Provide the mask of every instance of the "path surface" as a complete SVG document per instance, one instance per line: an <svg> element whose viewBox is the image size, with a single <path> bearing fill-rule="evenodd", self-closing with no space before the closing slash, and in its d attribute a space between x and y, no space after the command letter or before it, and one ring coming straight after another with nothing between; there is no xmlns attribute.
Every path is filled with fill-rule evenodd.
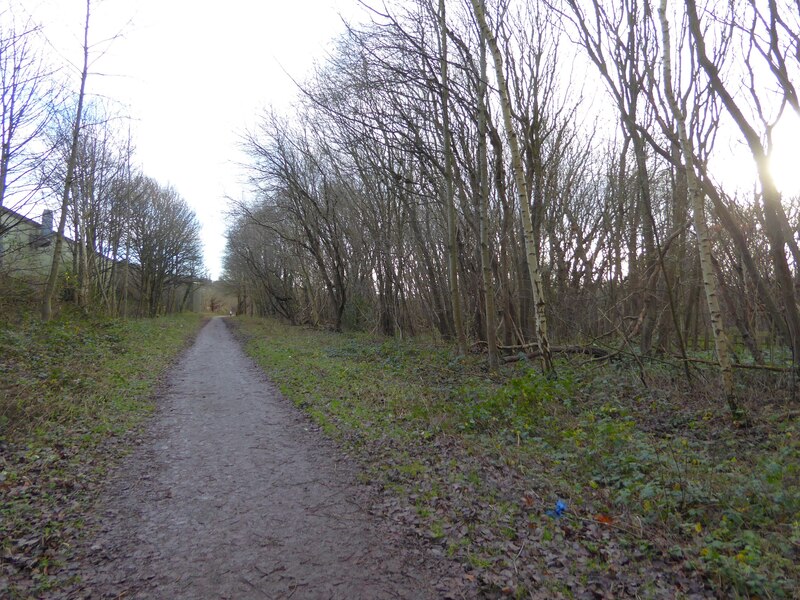
<svg viewBox="0 0 800 600"><path fill-rule="evenodd" d="M354 470L287 400L282 397L243 353L221 319L214 318L201 332L196 342L171 372L158 412L144 441L115 473L103 504L102 529L84 560L81 589L71 591L71 597L231 599L266 598L437 598L436 586L444 568L402 534L391 530L369 513L370 497L354 480Z"/></svg>

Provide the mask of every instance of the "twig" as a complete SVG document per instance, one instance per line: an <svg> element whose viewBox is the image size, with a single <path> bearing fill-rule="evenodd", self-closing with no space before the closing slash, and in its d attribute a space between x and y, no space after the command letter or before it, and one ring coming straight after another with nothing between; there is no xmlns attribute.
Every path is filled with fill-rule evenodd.
<svg viewBox="0 0 800 600"><path fill-rule="evenodd" d="M527 540L523 540L522 544L516 556L513 560L512 565L514 569L515 573L519 574L518 573L517 564L517 560L519 559L521 554L524 549Z"/></svg>

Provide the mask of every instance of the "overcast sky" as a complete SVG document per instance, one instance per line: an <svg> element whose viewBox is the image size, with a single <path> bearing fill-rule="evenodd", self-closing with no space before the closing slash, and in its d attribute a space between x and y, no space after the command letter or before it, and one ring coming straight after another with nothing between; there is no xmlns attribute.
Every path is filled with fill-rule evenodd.
<svg viewBox="0 0 800 600"><path fill-rule="evenodd" d="M90 42L96 44L93 71L87 85L88 94L108 96L133 118L132 128L138 161L147 175L174 186L194 208L202 224L206 264L213 278L220 277L224 240L225 196L240 197L244 190L241 168L235 164L242 159L237 147L238 136L269 104L285 108L296 93L291 78L302 79L316 60L323 58L331 40L343 29L340 13L350 17L359 15L355 0L230 0L213 2L206 0L93 0ZM45 28L46 34L61 57L77 65L81 59L81 39L85 0L32 0L22 3ZM112 43L102 42L120 32L121 36Z"/></svg>

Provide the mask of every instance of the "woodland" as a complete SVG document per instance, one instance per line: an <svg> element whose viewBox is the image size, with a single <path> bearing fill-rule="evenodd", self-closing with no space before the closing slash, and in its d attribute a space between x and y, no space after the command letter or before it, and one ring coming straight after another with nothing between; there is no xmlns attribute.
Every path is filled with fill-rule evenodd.
<svg viewBox="0 0 800 600"><path fill-rule="evenodd" d="M443 597L591 598L793 598L800 587L800 305L800 198L780 188L773 171L777 138L787 119L800 117L800 4L795 0L542 0L391 0L365 3L366 20L350 23L298 89L291 112L268 107L241 137L241 163L251 194L230 200L223 282L237 316L224 319L256 363L313 424L359 465L359 477L374 496L374 512L414 536L433 560L457 560L464 574ZM179 315L191 286L203 278L199 221L181 195L135 168L134 142L110 107L86 95L93 55L88 2L79 85L65 86L38 46L38 27L18 24L0 35L3 95L0 207L24 213L43 193L59 205L54 260L46 282L32 285L0 269L0 582L15 597L36 597L70 584L72 553L105 476L133 444L154 405L157 380L203 324L199 315ZM69 237L74 245L72 269L58 271L58 246Z"/></svg>
<svg viewBox="0 0 800 600"><path fill-rule="evenodd" d="M800 26L797 5L782 2L682 3L576 1L524 3L399 1L372 9L370 24L351 26L301 88L295 113L289 118L269 109L242 141L253 199L236 204L228 237L225 278L238 289L240 313L279 316L292 323L371 331L404 338L427 333L455 342L461 355L479 348L492 368L522 351L541 360L544 371L554 370L553 355L581 352L602 359L624 356L640 361L655 357L680 365L689 381L696 360L717 365L720 399L736 412L733 369L755 367L785 372L787 386L794 386L800 325L797 303L797 197L782 197L770 172L771 136L785 113L799 111L796 88ZM708 167L735 137L751 159L753 181L743 190L725 179L730 173Z"/></svg>
<svg viewBox="0 0 800 600"><path fill-rule="evenodd" d="M300 89L290 117L270 108L241 141L253 195L232 207L224 276L238 297L238 314L277 318L295 329L269 322L237 321L257 362L326 432L352 446L374 481L398 496L389 512L463 564L484 594L521 597L797 597L800 501L797 392L800 351L798 197L780 191L771 168L781 123L800 114L796 85L800 74L800 5L789 1L550 0L541 2L421 0L372 4L370 22L350 25Z"/></svg>

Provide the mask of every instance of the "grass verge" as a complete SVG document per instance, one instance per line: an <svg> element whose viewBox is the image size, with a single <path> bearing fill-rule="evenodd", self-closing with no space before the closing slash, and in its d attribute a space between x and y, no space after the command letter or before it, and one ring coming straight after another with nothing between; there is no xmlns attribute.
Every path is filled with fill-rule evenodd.
<svg viewBox="0 0 800 600"><path fill-rule="evenodd" d="M248 351L291 400L309 414L327 433L353 449L363 462L365 479L389 491L384 511L427 538L436 552L463 561L467 578L480 584L486 595L526 597L734 597L790 598L800 587L800 435L797 412L787 400L764 400L776 389L763 375L747 373L739 381L739 393L755 424L749 430L734 427L714 393L713 375L699 370L692 389L666 366L648 366L643 378L636 366L623 363L598 366L559 363L557 378L543 378L533 364L506 365L499 376L489 376L479 356L455 358L447 347L288 327L272 321L237 319L235 325Z"/></svg>
<svg viewBox="0 0 800 600"><path fill-rule="evenodd" d="M134 430L154 408L153 392L161 375L198 331L203 319L195 313L153 319L124 321L94 318L65 313L59 319L44 324L30 314L0 325L0 541L0 597L35 597L61 584L69 574L65 567L73 544L83 525L82 513L111 465L129 447L125 435Z"/></svg>

